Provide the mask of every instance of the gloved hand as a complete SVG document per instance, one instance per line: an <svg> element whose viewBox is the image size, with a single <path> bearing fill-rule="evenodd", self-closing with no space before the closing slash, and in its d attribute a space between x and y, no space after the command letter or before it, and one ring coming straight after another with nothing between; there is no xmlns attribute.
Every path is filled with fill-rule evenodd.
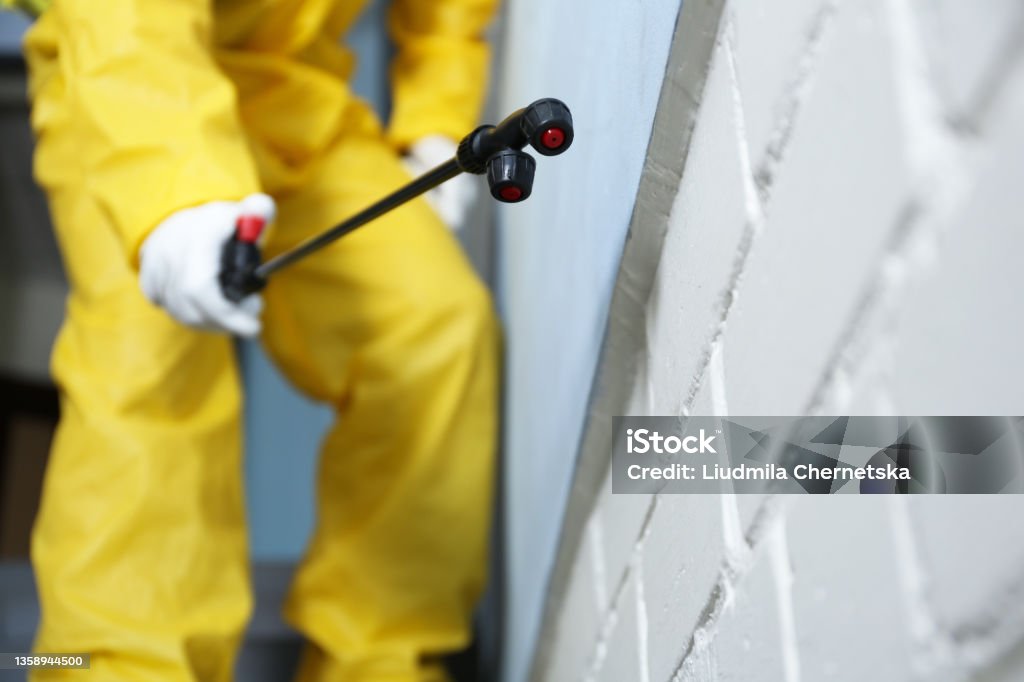
<svg viewBox="0 0 1024 682"><path fill-rule="evenodd" d="M177 211L158 225L142 244L140 252L140 284L146 299L166 310L173 318L187 325L204 330L234 333L248 338L257 335L261 328L262 298L256 293L235 304L224 298L218 279L223 246L233 235L237 219L244 214L263 217L268 227L277 212L273 199L265 194L253 194L239 202L219 201Z"/></svg>
<svg viewBox="0 0 1024 682"><path fill-rule="evenodd" d="M454 231L460 231L464 226L470 209L477 198L479 179L467 174L461 174L426 193L425 197L444 222ZM403 164L408 172L414 176L420 175L451 159L456 154L457 144L447 137L440 135L432 135L422 138L412 145L403 160Z"/></svg>

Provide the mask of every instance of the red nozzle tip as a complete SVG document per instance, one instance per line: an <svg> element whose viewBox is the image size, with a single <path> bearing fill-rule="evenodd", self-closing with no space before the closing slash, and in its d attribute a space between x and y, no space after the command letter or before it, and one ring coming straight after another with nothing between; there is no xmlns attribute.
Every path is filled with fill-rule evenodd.
<svg viewBox="0 0 1024 682"><path fill-rule="evenodd" d="M541 137L541 142L546 148L554 150L560 148L563 144L565 140L565 133L561 128L553 127L546 130Z"/></svg>
<svg viewBox="0 0 1024 682"><path fill-rule="evenodd" d="M510 185L500 189L499 194L503 200L512 202L521 199L523 192L518 186Z"/></svg>
<svg viewBox="0 0 1024 682"><path fill-rule="evenodd" d="M256 243L258 240L265 226L266 222L263 217L254 215L244 215L239 217L236 223L236 236L239 241L247 243Z"/></svg>

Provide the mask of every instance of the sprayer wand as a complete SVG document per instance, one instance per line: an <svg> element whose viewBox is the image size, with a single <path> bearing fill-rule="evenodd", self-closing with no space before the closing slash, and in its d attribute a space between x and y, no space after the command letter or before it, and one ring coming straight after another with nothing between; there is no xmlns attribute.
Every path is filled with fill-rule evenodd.
<svg viewBox="0 0 1024 682"><path fill-rule="evenodd" d="M243 216L238 219L234 236L226 243L222 253L220 283L225 297L236 303L265 286L270 275L321 249L349 233L464 172L487 176L491 194L496 200L507 203L521 202L531 195L536 163L533 157L521 150L528 144L543 156L555 156L568 149L574 137L571 113L566 105L557 99L540 99L513 113L496 126L485 125L477 128L460 142L455 157L431 170L337 225L262 263L258 243L264 225L259 217Z"/></svg>

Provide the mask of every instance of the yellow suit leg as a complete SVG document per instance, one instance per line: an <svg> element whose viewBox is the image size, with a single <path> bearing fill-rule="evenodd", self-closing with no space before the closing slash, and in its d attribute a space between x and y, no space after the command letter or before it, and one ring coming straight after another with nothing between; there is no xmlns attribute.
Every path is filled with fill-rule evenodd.
<svg viewBox="0 0 1024 682"><path fill-rule="evenodd" d="M483 584L492 491L496 408L497 328L489 296L471 269L454 238L423 200L395 211L274 277L266 290L265 344L290 378L312 396L335 405L338 420L324 442L318 478L318 525L287 602L286 615L313 643L305 659L299 679L320 682L407 681L441 679L439 668L428 660L468 643L474 606ZM302 189L283 196L267 253L274 254L325 228L409 180L369 111L359 102L350 107L345 132L316 165Z"/></svg>
<svg viewBox="0 0 1024 682"><path fill-rule="evenodd" d="M131 11L93 16L119 40L103 39L53 9L36 22L25 45L32 76L33 122L38 138L34 171L46 190L71 288L66 317L53 356L53 373L61 392L61 414L33 536L32 557L43 611L35 647L37 651L91 653L91 671L36 671L32 680L78 679L111 682L225 682L231 679L234 655L251 610L240 453L240 394L230 338L187 330L143 299L124 226L139 232L149 227L129 209L160 211L164 199L179 207L175 186L197 201L226 191L207 174L220 166L198 162L201 173L181 172L196 160L186 137L130 107L138 99L159 110L172 103L145 88L181 82L152 75L136 89L122 87L145 61L123 51L141 43L121 35L115 18L139 27L149 25ZM239 192L248 186L247 171L222 150L246 146L244 139L221 135L218 142L200 147L237 171ZM213 70L179 68L204 83L222 78ZM87 57L97 51L113 58L116 67L97 68ZM162 14L146 20L165 23L173 34L175 21ZM225 86L198 89L222 99ZM195 25L184 21L175 34L191 34ZM69 1L61 6L69 13L83 6ZM195 6L174 2L176 10L187 11ZM161 150L178 154L161 162ZM150 123L156 131L145 134L142 123ZM140 173L133 160L154 172ZM167 144L151 144L159 133ZM200 125L208 132L225 126Z"/></svg>
<svg viewBox="0 0 1024 682"><path fill-rule="evenodd" d="M32 680L70 679L116 681L225 681L231 679L233 658L251 608L240 463L239 392L230 338L190 331L144 300L115 231L84 185L50 187L58 238L73 287L53 360L53 372L61 391L61 419L47 472L41 509L34 531L32 554L42 605L42 622L35 647L38 652L91 652L91 671L37 671ZM60 136L54 133L45 144L58 144Z"/></svg>

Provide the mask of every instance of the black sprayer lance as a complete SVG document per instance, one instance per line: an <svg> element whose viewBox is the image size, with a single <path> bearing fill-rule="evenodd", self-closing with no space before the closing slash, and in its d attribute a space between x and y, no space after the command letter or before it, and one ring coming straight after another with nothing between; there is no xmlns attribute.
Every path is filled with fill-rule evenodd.
<svg viewBox="0 0 1024 682"><path fill-rule="evenodd" d="M261 219L245 216L239 219L233 237L226 243L222 253L220 283L225 297L236 303L263 288L271 274L315 252L356 229L464 172L487 176L492 196L500 202L515 203L525 200L531 194L536 164L534 159L522 150L528 144L543 156L561 155L571 144L574 136L571 113L566 105L557 99L540 99L513 113L496 126L485 125L477 128L460 142L455 157L431 170L334 227L262 263L258 243L263 224Z"/></svg>

